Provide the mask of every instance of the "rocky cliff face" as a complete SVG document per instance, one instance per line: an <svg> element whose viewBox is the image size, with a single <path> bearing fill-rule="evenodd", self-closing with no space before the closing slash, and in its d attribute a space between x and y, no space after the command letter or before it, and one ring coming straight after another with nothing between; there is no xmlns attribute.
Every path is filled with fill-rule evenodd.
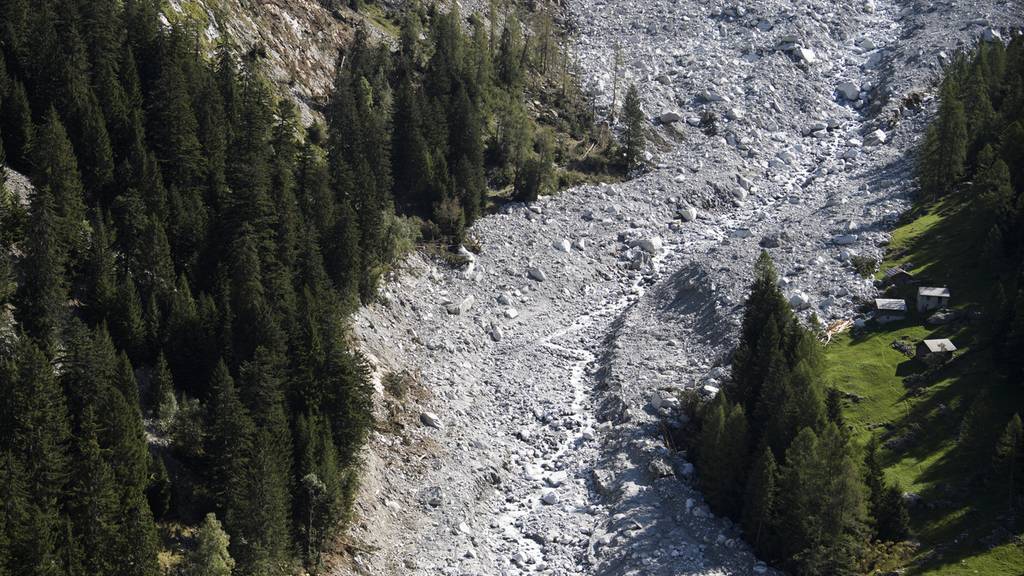
<svg viewBox="0 0 1024 576"><path fill-rule="evenodd" d="M266 54L270 76L281 88L283 93L291 94L300 102L308 121L310 112L326 99L332 86L335 63L339 49L350 39L356 26L364 22L372 32L379 36L383 34L372 21L343 7L327 8L333 3L318 0L170 0L165 15L168 21L190 21L202 30L203 39L210 48L215 47L225 33L243 51L260 50Z"/></svg>

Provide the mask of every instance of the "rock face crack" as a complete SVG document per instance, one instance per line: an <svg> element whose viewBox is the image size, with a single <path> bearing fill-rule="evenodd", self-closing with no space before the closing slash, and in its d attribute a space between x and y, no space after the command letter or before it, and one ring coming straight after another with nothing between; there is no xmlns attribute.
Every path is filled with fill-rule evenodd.
<svg viewBox="0 0 1024 576"><path fill-rule="evenodd" d="M780 273L782 289L804 318L848 319L875 290L850 264L853 256L881 257L890 229L912 194L913 150L936 106L930 82L956 47L1022 25L1019 9L993 1L926 4L901 1L760 0L739 4L699 0L569 0L580 64L604 108L613 101L613 87L637 82L659 146L651 149L650 170L626 183L581 186L527 206L513 204L473 225L482 249L467 268L452 271L416 254L387 283L377 304L361 311L353 323L379 378L402 369L418 377L399 397L382 385L377 396L378 424L365 453L367 465L350 535L360 551L338 571L379 575L543 574L601 576L768 573L743 542L738 526L709 512L697 488L695 472L685 453L666 444L664 430L679 418L677 392L691 387L712 394L725 383L752 267L760 251L769 250ZM708 136L700 119L715 116L718 135ZM617 44L622 78L612 78Z"/></svg>

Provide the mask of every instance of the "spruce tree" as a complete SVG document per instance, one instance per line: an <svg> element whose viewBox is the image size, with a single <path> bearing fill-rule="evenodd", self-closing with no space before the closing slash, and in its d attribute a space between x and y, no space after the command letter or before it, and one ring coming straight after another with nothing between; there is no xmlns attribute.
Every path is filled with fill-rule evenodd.
<svg viewBox="0 0 1024 576"><path fill-rule="evenodd" d="M848 440L831 422L823 428L820 438L809 428L802 429L786 452L786 464L780 479L780 525L779 542L791 568L798 574L854 574L865 547L867 512L864 500L864 488L860 470L852 456Z"/></svg>
<svg viewBox="0 0 1024 576"><path fill-rule="evenodd" d="M301 478L296 505L296 519L300 544L306 564L314 568L319 566L321 554L337 525L342 509L342 490L334 440L331 436L330 425L319 414L299 414L296 424L296 463L297 477Z"/></svg>
<svg viewBox="0 0 1024 576"><path fill-rule="evenodd" d="M21 266L22 281L19 285L17 318L28 334L39 342L49 351L55 350L66 312L67 291L64 270L65 254L60 233L61 221L54 207L54 199L49 187L45 186L36 190L31 203L31 225L35 233L30 235L25 249L26 254Z"/></svg>
<svg viewBox="0 0 1024 576"><path fill-rule="evenodd" d="M261 565L278 572L286 562L289 537L289 517L291 509L289 482L292 466L291 462L292 442L284 408L281 376L285 361L263 348L258 348L252 361L243 364L240 377L240 387L249 407L256 430L248 457L248 471L238 500L243 506L236 519L229 516L229 525L240 525L240 534L244 534L245 550L236 555L239 565L256 573L253 567Z"/></svg>
<svg viewBox="0 0 1024 576"><path fill-rule="evenodd" d="M325 150L316 142L319 129L315 124L309 131L300 156L297 171L297 196L305 222L322 238L328 239L335 221L336 208L328 170Z"/></svg>
<svg viewBox="0 0 1024 576"><path fill-rule="evenodd" d="M226 514L226 523L234 539L231 555L238 561L240 572L250 574L284 574L287 567L289 544L289 531L288 514L290 507L287 477L281 467L281 463L274 459L273 445L276 440L267 429L259 429L250 442L243 475L232 488L231 505Z"/></svg>
<svg viewBox="0 0 1024 576"><path fill-rule="evenodd" d="M0 570L10 574L45 574L53 576L62 576L67 573L63 560L67 557L57 535L62 522L54 503L33 501L27 488L23 468L17 458L10 452L2 452L0 456L0 501L3 505L0 509Z"/></svg>
<svg viewBox="0 0 1024 576"><path fill-rule="evenodd" d="M221 362L215 368L211 379L206 430L205 454L208 462L209 484L213 501L217 509L228 514L244 509L236 499L239 495L239 488L247 474L247 458L252 452L251 445L253 433L253 425L248 413L238 396L233 380L225 364Z"/></svg>
<svg viewBox="0 0 1024 576"><path fill-rule="evenodd" d="M725 422L721 445L723 465L722 464L721 507L723 513L734 518L739 516L741 509L746 481L747 460L749 456L747 418L741 405L733 405Z"/></svg>
<svg viewBox="0 0 1024 576"><path fill-rule="evenodd" d="M0 359L0 373L8 383L3 404L0 408L0 446L13 453L21 464L28 496L41 507L55 506L61 497L70 472L67 445L70 438L70 431L66 398L56 379L53 367L43 351L28 338L19 338L13 357Z"/></svg>
<svg viewBox="0 0 1024 576"><path fill-rule="evenodd" d="M201 146L198 139L198 124L191 102L185 77L179 64L172 55L167 55L160 66L160 74L151 97L147 99L149 110L147 132L160 161L161 170L169 182L180 187L186 187L198 183L205 170Z"/></svg>
<svg viewBox="0 0 1024 576"><path fill-rule="evenodd" d="M136 288L134 280L127 276L122 276L117 282L117 305L110 319L110 329L114 340L118 343L119 347L129 352L132 357L138 359L144 356L145 340L145 327L140 297Z"/></svg>
<svg viewBox="0 0 1024 576"><path fill-rule="evenodd" d="M876 528L879 538L888 541L897 541L904 540L910 535L910 517L903 490L899 482L894 482L886 487L882 498L885 514L880 515L876 522Z"/></svg>
<svg viewBox="0 0 1024 576"><path fill-rule="evenodd" d="M747 482L746 491L743 504L743 524L744 532L751 545L762 554L771 546L770 537L773 531L776 509L778 474L778 468L771 450L765 447L758 459L754 464Z"/></svg>
<svg viewBox="0 0 1024 576"><path fill-rule="evenodd" d="M646 141L645 131L646 119L642 110L640 96L634 83L627 91L623 105L623 121L624 125L621 140L621 144L623 151L626 171L634 170L642 164Z"/></svg>
<svg viewBox="0 0 1024 576"><path fill-rule="evenodd" d="M3 127L2 136L4 146L10 166L16 169L28 173L31 166L30 151L33 142L34 128L30 106L25 88L21 81L16 79L11 81L10 88L0 104L0 123Z"/></svg>
<svg viewBox="0 0 1024 576"><path fill-rule="evenodd" d="M869 517L873 520L875 536L882 541L898 541L906 538L909 528L909 515L902 497L902 491L897 484L886 483L878 453L879 449L877 437L872 437L865 447L864 459L865 483L867 490L867 504Z"/></svg>
<svg viewBox="0 0 1024 576"><path fill-rule="evenodd" d="M868 537L867 514L862 473L846 436L831 422L823 430L820 437L820 472L823 482L823 492L818 495L820 502L820 515L825 529L823 540L817 543L821 551L808 555L807 560L818 556L823 564L825 572L831 574L856 574L856 567L863 556Z"/></svg>
<svg viewBox="0 0 1024 576"><path fill-rule="evenodd" d="M108 463L104 461L98 440L96 418L91 406L86 408L80 419L80 431L75 441L73 452L74 472L71 476L68 489L69 512L75 539L81 551L81 569L83 573L98 575L118 575L118 558L110 553L115 547L118 537L118 505L114 478Z"/></svg>
<svg viewBox="0 0 1024 576"><path fill-rule="evenodd" d="M724 501L725 480L727 473L727 458L722 449L728 406L724 394L719 393L702 417L701 428L697 454L698 460L698 469L700 473L701 487L705 497L714 508L718 509Z"/></svg>
<svg viewBox="0 0 1024 576"><path fill-rule="evenodd" d="M803 565L797 558L813 554L818 544L817 537L823 530L818 512L818 502L820 498L821 480L816 468L819 457L818 436L809 428L803 428L786 451L785 462L779 476L778 527L777 541L780 547L778 552L799 574L812 573L820 567Z"/></svg>
<svg viewBox="0 0 1024 576"><path fill-rule="evenodd" d="M783 409L782 404L788 396L788 373L793 364L785 357L783 341L787 328L791 326L792 313L778 286L778 276L774 265L768 253L763 251L756 262L754 269L754 278L745 307L739 342L732 365L732 382L730 392L745 409L747 413L756 416L753 437L756 441L760 436L760 430L769 417ZM759 407L763 388L771 388L774 395L771 406Z"/></svg>
<svg viewBox="0 0 1024 576"><path fill-rule="evenodd" d="M826 398L826 412L829 421L834 423L841 430L845 430L846 426L843 414L842 401L842 392L836 388L832 387L827 389Z"/></svg>
<svg viewBox="0 0 1024 576"><path fill-rule="evenodd" d="M943 84L940 98L941 102L937 121L928 131L921 156L920 179L922 190L926 198L933 199L946 194L964 175L968 141L967 124L964 110L955 81L948 78Z"/></svg>
<svg viewBox="0 0 1024 576"><path fill-rule="evenodd" d="M117 305L117 283L114 254L107 233L107 229L102 219L94 217L93 230L86 271L87 291L85 302L89 318L96 323L113 319Z"/></svg>
<svg viewBox="0 0 1024 576"><path fill-rule="evenodd" d="M158 356L154 371L152 387L152 405L154 417L160 422L161 427L168 428L173 419L178 407L173 384L173 378L165 357L162 351Z"/></svg>
<svg viewBox="0 0 1024 576"><path fill-rule="evenodd" d="M85 219L86 215L84 193L76 157L66 131L55 109L50 108L45 118L45 122L39 129L33 145L33 183L37 189L47 188L53 199L53 212L56 217L55 230L59 249L70 258L68 264L73 266L84 251L86 235Z"/></svg>
<svg viewBox="0 0 1024 576"><path fill-rule="evenodd" d="M432 178L432 165L427 143L423 132L422 107L419 93L414 87L411 73L400 78L397 90L393 114L392 146L394 170L394 197L399 209L425 214L430 205L434 202L436 195L430 186Z"/></svg>
<svg viewBox="0 0 1024 576"><path fill-rule="evenodd" d="M1010 510L1015 510L1023 490L1024 484L1024 432L1019 415L1014 414L1006 426L997 443L993 467L997 483L1002 486L1007 499L1007 505Z"/></svg>
<svg viewBox="0 0 1024 576"><path fill-rule="evenodd" d="M507 21L501 33L497 57L497 73L498 79L507 91L513 93L521 88L521 83L523 78L522 53L522 34L519 21L513 18Z"/></svg>

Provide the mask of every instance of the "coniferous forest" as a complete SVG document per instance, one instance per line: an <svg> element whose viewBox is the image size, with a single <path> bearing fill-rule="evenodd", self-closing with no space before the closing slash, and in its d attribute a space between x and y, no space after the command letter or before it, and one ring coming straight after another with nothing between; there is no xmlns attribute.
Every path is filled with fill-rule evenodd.
<svg viewBox="0 0 1024 576"><path fill-rule="evenodd" d="M275 574L319 567L322 553L342 526L357 485L358 453L373 423L368 368L350 341L346 320L359 304L373 300L382 274L418 237L458 243L466 226L485 211L492 188L529 200L560 185L554 162L568 163L566 141L588 141L592 111L567 73L569 59L552 45L528 46L515 16L483 20L414 7L404 15L397 51L371 41L362 27L340 55L333 95L320 111L326 122L302 126L296 106L265 78L258 49L241 54L228 38L211 48L189 27L162 24L157 0L0 0L0 163L30 177L34 190L26 199L0 188L0 303L4 329L0 349L0 574L95 575L158 574L158 526L165 521L200 527L187 564L198 574ZM544 126L524 106L524 92L540 78L558 120Z"/></svg>

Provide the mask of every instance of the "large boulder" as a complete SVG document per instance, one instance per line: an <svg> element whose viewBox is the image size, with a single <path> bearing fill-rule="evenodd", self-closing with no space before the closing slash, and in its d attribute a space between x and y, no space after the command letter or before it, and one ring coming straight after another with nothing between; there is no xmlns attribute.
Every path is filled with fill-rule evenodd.
<svg viewBox="0 0 1024 576"><path fill-rule="evenodd" d="M666 111L658 116L659 121L664 124L671 124L677 122L681 120L681 116L678 112L672 111Z"/></svg>
<svg viewBox="0 0 1024 576"><path fill-rule="evenodd" d="M689 222L696 220L698 213L696 208L692 206L685 206L678 211L679 215L684 221Z"/></svg>
<svg viewBox="0 0 1024 576"><path fill-rule="evenodd" d="M658 254L663 249L663 240L657 236L652 236L654 237L643 238L635 240L630 243L630 247L636 247L650 254Z"/></svg>
<svg viewBox="0 0 1024 576"><path fill-rule="evenodd" d="M434 428L440 429L442 426L441 422L438 416L431 412L423 412L420 416L420 420L423 425Z"/></svg>
<svg viewBox="0 0 1024 576"><path fill-rule="evenodd" d="M805 293L801 291L796 291L790 296L789 303L792 308L796 310L803 310L810 307L810 297Z"/></svg>
<svg viewBox="0 0 1024 576"><path fill-rule="evenodd" d="M860 88L854 82L843 82L836 88L837 92L843 96L846 100L855 101L859 98Z"/></svg>
<svg viewBox="0 0 1024 576"><path fill-rule="evenodd" d="M818 60L816 53L812 49L808 48L800 47L795 50L795 54L798 60L802 61L808 64L815 64Z"/></svg>
<svg viewBox="0 0 1024 576"><path fill-rule="evenodd" d="M544 282L547 278L545 272L541 269L537 267L533 267L528 270L528 276L529 278L538 282Z"/></svg>
<svg viewBox="0 0 1024 576"><path fill-rule="evenodd" d="M883 144L887 141L888 138L887 133L880 129L876 129L876 130L866 135L864 139L864 145L869 146L875 146Z"/></svg>
<svg viewBox="0 0 1024 576"><path fill-rule="evenodd" d="M446 308L448 313L452 315L457 315L464 314L470 310L475 303L475 298L471 295L463 299L461 302L448 304Z"/></svg>

